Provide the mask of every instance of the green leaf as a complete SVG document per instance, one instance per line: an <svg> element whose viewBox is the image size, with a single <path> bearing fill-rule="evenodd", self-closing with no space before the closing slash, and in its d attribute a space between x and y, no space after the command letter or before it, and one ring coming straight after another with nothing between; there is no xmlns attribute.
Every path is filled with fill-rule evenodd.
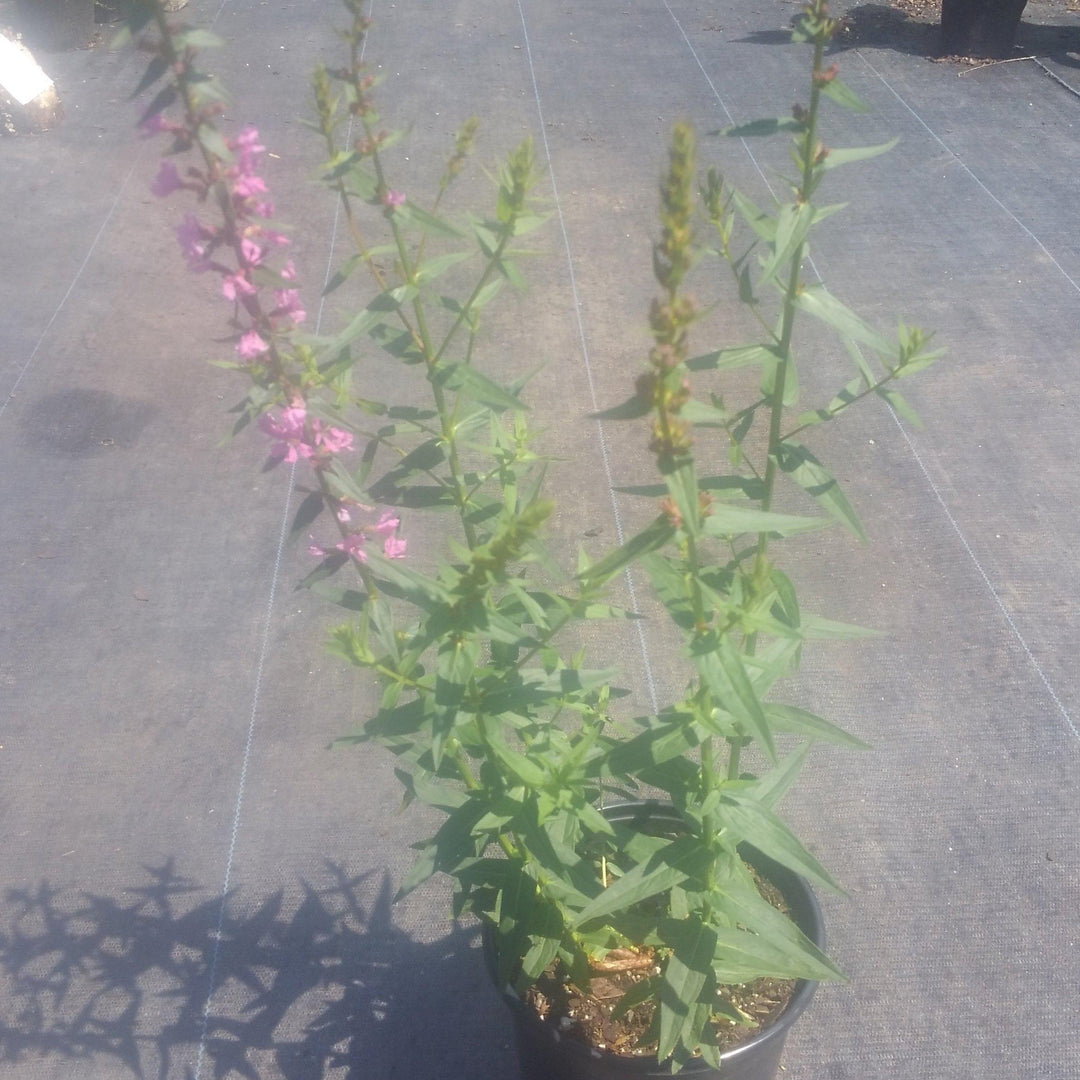
<svg viewBox="0 0 1080 1080"><path fill-rule="evenodd" d="M335 358L359 336L375 324L381 321L381 312L369 307L360 311L343 330L319 350L318 357L319 361Z"/></svg>
<svg viewBox="0 0 1080 1080"><path fill-rule="evenodd" d="M417 267L414 280L418 284L432 281L460 263L472 257L474 253L469 251L452 252L426 260Z"/></svg>
<svg viewBox="0 0 1080 1080"><path fill-rule="evenodd" d="M327 296L341 286L364 261L363 257L358 254L354 254L333 274L323 290L322 295Z"/></svg>
<svg viewBox="0 0 1080 1080"><path fill-rule="evenodd" d="M865 542L867 538L856 513L835 479L824 466L804 445L783 441L778 448L777 462L782 471L823 506L825 510L855 535Z"/></svg>
<svg viewBox="0 0 1080 1080"><path fill-rule="evenodd" d="M223 162L229 162L233 160L233 155L221 133L209 123L203 123L198 126L195 133L196 141L210 153Z"/></svg>
<svg viewBox="0 0 1080 1080"><path fill-rule="evenodd" d="M718 936L718 951L723 950L717 958L722 965L725 961L727 948L742 946L765 952L764 959L774 977L800 978L812 980L843 980L843 973L799 928L794 922L761 896L751 879L741 887L725 889L724 906L755 939L754 944L732 936L740 931L723 933Z"/></svg>
<svg viewBox="0 0 1080 1080"><path fill-rule="evenodd" d="M725 410L697 399L692 398L686 402L681 411L680 416L685 420L696 426L703 427L726 428L731 420L731 415Z"/></svg>
<svg viewBox="0 0 1080 1080"><path fill-rule="evenodd" d="M702 529L708 535L725 538L751 533L768 533L780 536L788 536L819 529L829 524L828 519L785 514L725 503L715 503L712 508L712 512L703 520Z"/></svg>
<svg viewBox="0 0 1080 1080"><path fill-rule="evenodd" d="M694 836L682 836L668 843L643 863L638 863L611 884L579 913L574 921L574 927L580 927L594 920L624 909L667 890L689 879L703 882L712 859L711 853Z"/></svg>
<svg viewBox="0 0 1080 1080"><path fill-rule="evenodd" d="M816 615L808 615L804 618L802 627L804 635L807 639L827 640L831 639L844 640L857 640L880 637L882 632L854 624L827 619Z"/></svg>
<svg viewBox="0 0 1080 1080"><path fill-rule="evenodd" d="M778 704L766 703L763 709L771 726L778 730L800 735L815 741L821 741L857 749L869 749L868 745L861 740L849 734L836 725L812 713L797 707Z"/></svg>
<svg viewBox="0 0 1080 1080"><path fill-rule="evenodd" d="M384 351L408 364L418 364L424 361L424 354L417 344L413 334L406 330L388 325L384 322L379 322L368 331L369 337L379 345Z"/></svg>
<svg viewBox="0 0 1080 1080"><path fill-rule="evenodd" d="M485 716L479 721L483 729L486 742L496 757L513 775L521 783L534 790L543 789L548 779L546 771L523 754L511 748L506 741L501 727L495 719Z"/></svg>
<svg viewBox="0 0 1080 1080"><path fill-rule="evenodd" d="M776 359L777 353L775 346L763 345L750 345L715 351L689 359L686 363L687 368L694 371L705 370L731 370Z"/></svg>
<svg viewBox="0 0 1080 1080"><path fill-rule="evenodd" d="M878 388L876 393L885 400L888 404L897 414L917 428L922 428L924 425L919 415L915 410L900 393L886 386Z"/></svg>
<svg viewBox="0 0 1080 1080"><path fill-rule="evenodd" d="M660 1034L657 1056L662 1061L670 1057L680 1040L689 1049L696 1047L700 1030L694 1032L691 1020L696 1012L692 1006L701 1002L704 993L708 988L710 1001L715 998L715 981L713 975L713 960L717 944L717 933L713 928L704 924L698 914L684 920L663 919L659 928L664 941L673 947L664 969L660 991Z"/></svg>
<svg viewBox="0 0 1080 1080"><path fill-rule="evenodd" d="M473 639L456 640L449 638L443 642L438 651L434 700L435 712L433 724L432 756L436 770L440 766L445 742L452 732L468 684L475 670L479 652L479 644Z"/></svg>
<svg viewBox="0 0 1080 1080"><path fill-rule="evenodd" d="M776 761L776 752L771 732L762 705L743 663L742 657L729 635L722 635L713 654L708 654L717 657L734 697L730 693L723 695L717 703L726 709L741 722L745 729L762 743L771 761Z"/></svg>
<svg viewBox="0 0 1080 1080"><path fill-rule="evenodd" d="M762 210L746 196L736 190L733 194L733 201L735 205L753 231L763 240L769 243L775 242L777 226L776 219Z"/></svg>
<svg viewBox="0 0 1080 1080"><path fill-rule="evenodd" d="M844 149L830 148L823 163L823 169L828 170L848 164L873 158L891 151L900 142L897 137L887 142L879 145Z"/></svg>
<svg viewBox="0 0 1080 1080"><path fill-rule="evenodd" d="M578 579L586 582L610 579L626 566L645 554L660 548L674 536L675 531L666 517L661 516L613 552L588 567L577 575Z"/></svg>
<svg viewBox="0 0 1080 1080"><path fill-rule="evenodd" d="M796 297L796 305L804 312L833 327L842 335L846 335L886 356L895 355L896 347L837 299L822 286L809 286L801 290Z"/></svg>
<svg viewBox="0 0 1080 1080"><path fill-rule="evenodd" d="M868 106L848 85L838 78L834 78L820 85L820 89L823 94L841 106L856 112L868 112Z"/></svg>
<svg viewBox="0 0 1080 1080"><path fill-rule="evenodd" d="M395 217L398 222L404 225L413 227L426 234L438 237L451 238L463 238L465 234L448 222L425 211L408 200L404 205L396 209Z"/></svg>
<svg viewBox="0 0 1080 1080"><path fill-rule="evenodd" d="M617 741L608 759L615 774L635 774L646 768L661 764L673 758L684 756L700 744L701 736L688 716L685 721L659 723L628 741Z"/></svg>
<svg viewBox="0 0 1080 1080"><path fill-rule="evenodd" d="M784 823L756 799L744 792L737 792L729 789L723 793L721 811L724 822L740 837L780 864L832 891L842 894L842 890L819 862L801 843Z"/></svg>
<svg viewBox="0 0 1080 1080"><path fill-rule="evenodd" d="M173 34L173 42L178 51L187 48L219 48L224 47L224 41L209 31L194 27L186 27Z"/></svg>
<svg viewBox="0 0 1080 1080"><path fill-rule="evenodd" d="M496 409L511 409L517 411L527 411L528 407L514 395L486 376L472 365L441 363L434 376L435 380L475 401Z"/></svg>
<svg viewBox="0 0 1080 1080"><path fill-rule="evenodd" d="M787 267L806 238L813 223L814 217L813 207L808 203L794 204L789 202L781 208L777 223L772 253L763 267L758 283L758 289L774 280L780 270Z"/></svg>
<svg viewBox="0 0 1080 1080"><path fill-rule="evenodd" d="M797 750L783 758L763 776L756 780L748 790L749 794L769 810L773 809L796 780L810 748L811 743L804 743Z"/></svg>

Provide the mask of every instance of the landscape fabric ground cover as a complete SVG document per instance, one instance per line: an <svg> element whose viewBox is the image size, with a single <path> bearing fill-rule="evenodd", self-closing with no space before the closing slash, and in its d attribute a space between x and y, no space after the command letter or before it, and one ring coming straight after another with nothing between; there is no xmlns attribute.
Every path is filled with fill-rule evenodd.
<svg viewBox="0 0 1080 1080"><path fill-rule="evenodd" d="M370 708L373 697L316 644L338 614L293 587L311 566L306 550L279 542L298 499L287 466L262 472L265 447L251 436L220 449L236 384L203 361L226 351L220 301L185 271L174 241L177 208L149 194L158 154L133 131L140 57L99 48L47 57L68 109L65 125L44 137L0 140L0 611L0 1080L149 1077L510 1079L516 1072L505 1014L483 971L474 927L448 927L439 884L388 905L421 828L416 809L400 815L391 763L380 755L326 747ZM1080 100L1067 46L1046 61L1066 86L1025 62L966 73L878 40L835 52L844 77L871 106L864 116L830 111L825 135L837 147L901 139L893 154L837 174L832 197L851 204L814 246L813 265L847 303L887 328L898 311L935 330L950 355L909 390L927 428L916 431L875 407L822 438L871 534L865 548L832 531L805 542L810 599L828 597L827 615L879 627L878 641L809 651L800 684L809 702L875 747L861 756L821 751L784 810L850 894L825 900L831 950L853 982L823 989L787 1044L784 1075L795 1080L1080 1077L1077 777L1080 701L1072 660L1080 646L1080 563L1076 556L1080 291ZM483 359L502 373L542 369L531 384L532 420L554 457L555 548L611 544L644 510L611 489L640 479L647 460L644 431L586 420L587 413L622 400L644 362L657 179L671 122L687 116L702 134L759 116L787 114L804 79L804 54L786 40L794 6L781 0L457 0L375 0L368 58L386 77L380 100L393 121L414 124L395 160L405 190L433 179L411 170L444 152L465 116L482 116L479 160L489 163L531 132L553 216L526 268L531 293L492 316ZM348 309L344 289L319 306L316 289L343 254L334 205L310 183L320 148L304 126L310 68L335 56L336 0L191 0L184 15L230 43L213 64L234 95L224 128L260 127L280 217L290 222L311 320L332 328ZM678 659L648 626L594 647L621 659L641 707L678 677ZM762 202L785 162L784 145L703 137L701 156ZM846 380L845 358L825 351L801 365L803 383L824 393ZM744 340L733 304L695 338L703 349ZM476 170L455 198L474 206L488 191ZM440 536L410 533L411 551L436 551ZM394 368L373 360L372 380L395 379ZM1057 41L1077 20L1062 10Z"/></svg>

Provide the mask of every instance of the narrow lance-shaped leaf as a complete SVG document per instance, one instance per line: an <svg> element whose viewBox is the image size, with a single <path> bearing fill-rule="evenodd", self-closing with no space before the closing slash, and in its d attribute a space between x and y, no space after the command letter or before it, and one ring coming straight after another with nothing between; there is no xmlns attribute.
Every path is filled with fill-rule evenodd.
<svg viewBox="0 0 1080 1080"><path fill-rule="evenodd" d="M784 823L756 799L743 792L728 790L723 794L721 816L741 840L747 841L780 864L837 893L843 892L819 861L807 850Z"/></svg>
<svg viewBox="0 0 1080 1080"><path fill-rule="evenodd" d="M680 1041L690 1050L696 1046L700 1032L694 1030L697 1011L694 1006L698 1004L708 983L711 999L716 996L713 982L713 962L717 941L716 931L695 914L684 920L667 919L660 922L660 934L673 948L664 969L660 992L660 1032L657 1055L661 1062L670 1057Z"/></svg>
<svg viewBox="0 0 1080 1080"><path fill-rule="evenodd" d="M834 477L806 447L788 440L779 445L776 459L780 469L805 491L818 501L834 518L865 542L866 535L856 513Z"/></svg>
<svg viewBox="0 0 1080 1080"><path fill-rule="evenodd" d="M675 531L666 517L661 516L617 549L598 562L588 567L577 575L582 581L595 581L608 579L641 556L661 547L671 539Z"/></svg>
<svg viewBox="0 0 1080 1080"><path fill-rule="evenodd" d="M899 138L894 138L883 144L852 148L828 148L827 155L823 163L823 169L828 170L852 163L867 160L891 151L899 142Z"/></svg>
<svg viewBox="0 0 1080 1080"><path fill-rule="evenodd" d="M661 893L689 879L704 880L712 855L695 837L685 836L670 842L646 862L637 864L610 885L578 914L574 925L579 928L593 920L630 907L639 902Z"/></svg>

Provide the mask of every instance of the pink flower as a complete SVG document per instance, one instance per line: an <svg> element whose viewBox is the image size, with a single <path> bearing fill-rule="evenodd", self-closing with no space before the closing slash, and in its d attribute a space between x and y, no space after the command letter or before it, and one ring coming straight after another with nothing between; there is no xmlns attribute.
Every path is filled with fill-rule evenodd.
<svg viewBox="0 0 1080 1080"><path fill-rule="evenodd" d="M327 549L316 543L313 537L309 537L310 542L308 548L308 554L313 557L320 558L325 557L328 553Z"/></svg>
<svg viewBox="0 0 1080 1080"><path fill-rule="evenodd" d="M265 183L260 177L253 175L241 175L233 183L233 193L242 198L250 198L256 195L266 193L268 189Z"/></svg>
<svg viewBox="0 0 1080 1080"><path fill-rule="evenodd" d="M348 509L344 506L339 506L335 514L337 521L344 524L351 522L351 515Z"/></svg>
<svg viewBox="0 0 1080 1080"><path fill-rule="evenodd" d="M285 280L294 281L297 279L297 275L294 263L292 260L288 260L280 272L280 276Z"/></svg>
<svg viewBox="0 0 1080 1080"><path fill-rule="evenodd" d="M158 197L166 197L184 186L176 167L171 161L163 160L160 165L159 171L151 187L151 193Z"/></svg>
<svg viewBox="0 0 1080 1080"><path fill-rule="evenodd" d="M406 201L406 196L404 192L398 190L390 189L385 192L382 197L382 202L383 206L392 211L404 205Z"/></svg>
<svg viewBox="0 0 1080 1080"><path fill-rule="evenodd" d="M234 350L245 360L253 360L269 351L270 345L254 330L248 330L241 338Z"/></svg>
<svg viewBox="0 0 1080 1080"><path fill-rule="evenodd" d="M222 293L229 301L235 301L241 296L253 296L257 291L254 285L241 273L224 275L222 282Z"/></svg>
<svg viewBox="0 0 1080 1080"><path fill-rule="evenodd" d="M272 314L280 316L288 316L296 324L303 322L306 317L306 312L302 306L299 291L294 289L275 290L275 299L276 307Z"/></svg>
<svg viewBox="0 0 1080 1080"><path fill-rule="evenodd" d="M374 527L374 531L381 535L387 536L393 534L400 525L400 518L391 510L386 510L381 515L378 522Z"/></svg>
<svg viewBox="0 0 1080 1080"><path fill-rule="evenodd" d="M262 259L264 253L262 248L253 241L245 237L241 239L241 258L249 265L258 265Z"/></svg>
<svg viewBox="0 0 1080 1080"><path fill-rule="evenodd" d="M156 135L168 132L173 134L184 130L183 125L166 120L163 113L159 112L152 115L138 125L142 138L150 138Z"/></svg>
<svg viewBox="0 0 1080 1080"><path fill-rule="evenodd" d="M259 233L260 237L269 243L281 246L288 246L291 242L289 237L279 231L265 228L260 228Z"/></svg>
<svg viewBox="0 0 1080 1080"><path fill-rule="evenodd" d="M341 551L363 563L367 561L367 556L364 546L366 538L362 532L350 534L345 537L342 542L336 545L336 550Z"/></svg>
<svg viewBox="0 0 1080 1080"><path fill-rule="evenodd" d="M259 417L258 424L262 430L276 440L271 447L271 455L290 463L297 461L299 457L308 458L313 457L314 449L306 440L305 424L307 411L299 405L283 409L279 418L266 413Z"/></svg>
<svg viewBox="0 0 1080 1080"><path fill-rule="evenodd" d="M317 419L314 423L315 429L315 441L320 450L328 454L334 454L353 450L353 435L349 432L334 427L324 428Z"/></svg>
<svg viewBox="0 0 1080 1080"><path fill-rule="evenodd" d="M214 234L200 223L190 211L184 217L177 229L177 238L190 269L197 272L205 271L208 267L206 257L209 241L213 239Z"/></svg>
<svg viewBox="0 0 1080 1080"><path fill-rule="evenodd" d="M249 124L229 143L233 148L249 154L256 154L265 152L266 147L258 144L259 134L257 128Z"/></svg>
<svg viewBox="0 0 1080 1080"><path fill-rule="evenodd" d="M391 535L386 537L383 546L383 551L385 556L392 559L401 559L405 557L407 546L407 540L403 538L399 538Z"/></svg>

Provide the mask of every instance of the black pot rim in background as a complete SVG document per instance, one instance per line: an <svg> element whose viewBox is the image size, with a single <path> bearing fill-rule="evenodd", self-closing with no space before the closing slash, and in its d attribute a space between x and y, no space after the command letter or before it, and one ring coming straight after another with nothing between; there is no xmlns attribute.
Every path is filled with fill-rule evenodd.
<svg viewBox="0 0 1080 1080"><path fill-rule="evenodd" d="M551 1080L562 1080L563 1076L594 1076L601 1080L613 1075L643 1079L670 1075L670 1069L652 1057L630 1057L592 1048L575 1039L563 1037L554 1026L544 1021L509 987L497 988L513 1015L525 1076L542 1076L542 1071L530 1071L526 1056L540 1050L540 1054L559 1055L562 1073L550 1072ZM746 1041L721 1054L721 1073L699 1059L687 1064L678 1075L690 1077L717 1077L752 1080L774 1076L782 1045L790 1029L809 1004L817 986L817 981L799 980L781 1016ZM824 923L820 907L808 884L796 874L749 846L743 853L744 858L780 890L791 910L791 917L811 941L823 950L825 945ZM604 816L614 824L637 826L641 831L662 833L685 830L685 822L673 805L657 801L622 802L603 808ZM483 929L484 958L493 983L496 979L493 929L486 923Z"/></svg>

